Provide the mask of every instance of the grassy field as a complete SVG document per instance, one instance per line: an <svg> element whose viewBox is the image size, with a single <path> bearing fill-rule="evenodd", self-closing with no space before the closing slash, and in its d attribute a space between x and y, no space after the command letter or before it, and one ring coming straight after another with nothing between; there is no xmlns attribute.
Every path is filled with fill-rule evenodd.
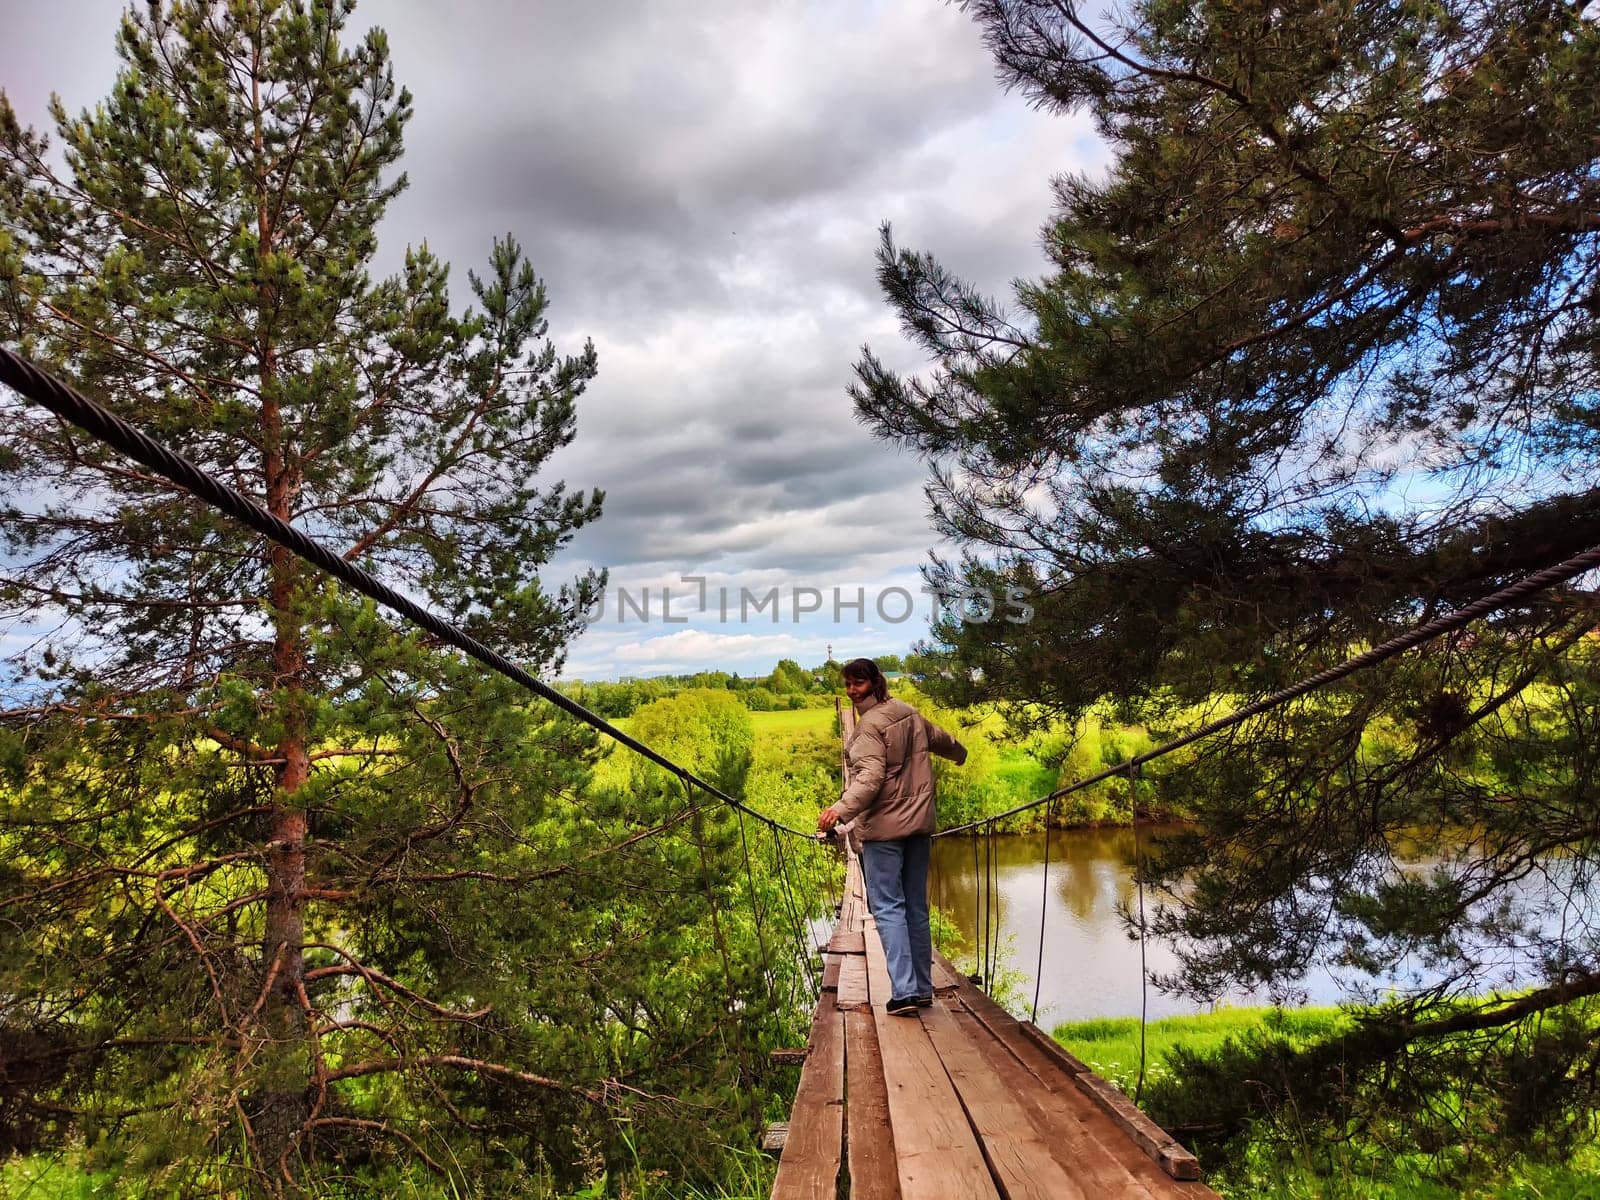
<svg viewBox="0 0 1600 1200"><path fill-rule="evenodd" d="M784 711L756 712L751 713L758 740L801 734L831 735L834 730L835 711L831 707Z"/></svg>
<svg viewBox="0 0 1600 1200"><path fill-rule="evenodd" d="M946 825L958 824L1045 795L1059 785L1063 768L1053 764L1062 753L1058 745L1048 763L1051 747L1033 738L1021 743L1010 738L1003 719L997 713L941 710L906 685L896 691L964 742L970 756L962 767L937 760L941 820ZM835 709L831 705L792 710L750 712L755 737L754 766L757 772L774 772L793 779L807 778L809 792L819 770L837 778L839 750ZM1111 781L1056 809L1057 825L1124 823L1128 816L1125 781ZM1146 747L1147 736L1133 746L1128 731L1103 731L1096 725L1075 750L1074 776L1099 770L1107 753L1114 757ZM603 786L626 786L632 754L619 748L601 762L596 779ZM1013 823L1016 832L1038 827L1043 812L1031 813ZM632 732L630 718L613 721L624 732Z"/></svg>

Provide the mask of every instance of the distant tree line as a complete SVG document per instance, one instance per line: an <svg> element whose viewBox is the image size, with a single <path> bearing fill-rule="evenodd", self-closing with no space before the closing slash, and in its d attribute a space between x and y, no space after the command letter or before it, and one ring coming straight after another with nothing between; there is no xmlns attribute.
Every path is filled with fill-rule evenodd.
<svg viewBox="0 0 1600 1200"><path fill-rule="evenodd" d="M842 691L841 664L832 660L810 667L803 667L795 660L786 658L779 661L769 674L745 676L720 670L613 681L571 681L558 685L565 694L601 715L615 720L630 716L641 706L694 689L721 689L734 693L750 711L779 711L828 706ZM900 655L871 656L886 673L898 673L906 667Z"/></svg>

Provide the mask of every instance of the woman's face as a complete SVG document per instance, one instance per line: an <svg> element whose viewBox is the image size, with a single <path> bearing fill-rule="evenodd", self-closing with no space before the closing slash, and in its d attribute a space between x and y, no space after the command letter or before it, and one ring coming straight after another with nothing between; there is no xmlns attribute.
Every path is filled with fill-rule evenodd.
<svg viewBox="0 0 1600 1200"><path fill-rule="evenodd" d="M844 681L844 687L847 695L853 704L859 704L873 692L872 684L869 680L846 677Z"/></svg>

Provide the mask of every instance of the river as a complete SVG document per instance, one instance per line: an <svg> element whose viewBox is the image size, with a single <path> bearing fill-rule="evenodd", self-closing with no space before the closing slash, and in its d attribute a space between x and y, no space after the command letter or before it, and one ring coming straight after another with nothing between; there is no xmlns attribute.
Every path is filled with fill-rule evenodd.
<svg viewBox="0 0 1600 1200"><path fill-rule="evenodd" d="M1136 848L1132 829L1055 830L1051 832L1047 891L1044 887L1044 834L995 837L994 856L1003 968L1022 977L1020 992L1031 1008L1039 962L1041 898L1044 902L1044 957L1038 980L1038 1023L1047 1029L1060 1022L1107 1016L1137 1016L1146 1002L1150 1019L1205 1010L1214 1006L1141 988L1140 946L1118 917L1119 905L1137 907L1137 894L1132 872ZM930 899L959 929L964 945L958 949L970 958L976 941L978 888L984 850L980 839L976 866L971 838L935 839L930 880ZM1322 968L1301 982L1308 1004L1331 1004L1347 997L1350 978ZM1152 940L1145 947L1147 969L1156 974L1175 970L1176 957L1166 945ZM1268 1004L1265 995L1236 994L1219 998L1219 1003ZM1564 891L1551 919L1557 923L1572 901ZM1503 982L1517 985L1514 974Z"/></svg>

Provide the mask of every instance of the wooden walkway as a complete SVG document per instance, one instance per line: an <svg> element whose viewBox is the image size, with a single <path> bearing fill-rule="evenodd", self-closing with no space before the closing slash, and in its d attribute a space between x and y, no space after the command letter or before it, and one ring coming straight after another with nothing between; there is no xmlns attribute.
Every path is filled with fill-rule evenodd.
<svg viewBox="0 0 1600 1200"><path fill-rule="evenodd" d="M838 922L825 948L822 986L772 1195L773 1200L1197 1200L1217 1195L1199 1182L1198 1164L1192 1155L1151 1121L1121 1093L1032 1024L1014 1019L935 953L935 1002L912 1017L887 1015L890 988L883 951L866 902L858 858L850 854ZM853 712L845 705L839 713L846 741L853 726Z"/></svg>
<svg viewBox="0 0 1600 1200"><path fill-rule="evenodd" d="M1013 1019L936 953L934 972L936 1002L913 1017L889 1016L884 1006L891 993L882 948L865 901L857 858L851 855L838 925L824 951L824 981L772 1194L773 1200L981 1200L1213 1199L1216 1194L1199 1182L1195 1158L1140 1113L1125 1096L1031 1024Z"/></svg>

